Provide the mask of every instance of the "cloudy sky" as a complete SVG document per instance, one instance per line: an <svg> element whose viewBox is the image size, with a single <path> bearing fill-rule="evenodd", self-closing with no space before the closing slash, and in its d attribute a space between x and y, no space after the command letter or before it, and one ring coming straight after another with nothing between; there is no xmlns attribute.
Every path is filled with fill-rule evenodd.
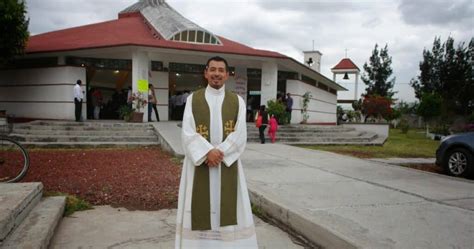
<svg viewBox="0 0 474 249"><path fill-rule="evenodd" d="M347 54L361 69L370 56L376 43L382 46L388 43L389 53L392 57L392 67L396 78L395 91L399 91L395 97L410 102L415 100L413 90L407 83L418 74L418 65L421 59L423 48L431 48L435 36L440 36L443 42L449 36L453 37L456 44L463 41L467 43L474 35L474 0L294 0L167 0L169 4L179 12L192 21L214 33L255 48L277 51L303 62L303 51L312 50L314 41L314 49L323 53L321 73L332 79L330 68L336 65ZM27 0L31 35L72 27L116 19L118 12L139 0ZM339 94L341 99L354 97L354 77L347 81L337 78L337 82L350 90ZM359 94L366 89L362 82L359 86Z"/></svg>

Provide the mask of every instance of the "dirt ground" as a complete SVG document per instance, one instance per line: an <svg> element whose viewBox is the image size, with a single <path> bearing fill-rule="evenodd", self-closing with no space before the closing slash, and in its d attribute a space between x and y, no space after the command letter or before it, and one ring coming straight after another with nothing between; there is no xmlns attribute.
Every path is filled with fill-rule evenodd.
<svg viewBox="0 0 474 249"><path fill-rule="evenodd" d="M75 195L95 205L110 205L116 207L124 207L130 210L154 210L176 208L181 169L180 162L158 148L138 148L134 149L72 149L66 150L40 149L30 150L30 168L27 175L21 182L32 182L39 181L43 183L45 191L60 192Z"/></svg>

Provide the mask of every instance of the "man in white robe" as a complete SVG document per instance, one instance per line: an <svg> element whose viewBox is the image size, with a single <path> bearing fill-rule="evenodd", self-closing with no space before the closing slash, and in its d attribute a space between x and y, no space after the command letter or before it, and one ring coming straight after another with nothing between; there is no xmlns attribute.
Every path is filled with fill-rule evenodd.
<svg viewBox="0 0 474 249"><path fill-rule="evenodd" d="M210 118L208 131L210 136L209 142L202 131L197 130L195 118L196 110L193 111L193 97L197 98L197 92L190 95L187 100L187 104L184 112L182 130L182 142L185 153L179 191L175 248L182 249L207 248L205 249L230 248L255 249L258 248L251 207L246 183L241 162L239 158L245 148L247 138L246 123L246 106L242 98L238 95L238 113L235 124L230 133L223 134L227 127L223 127L223 113L227 106L223 108L224 98L227 94L224 85L229 76L227 63L222 57L212 57L207 63L204 74L208 82L206 89L202 92L208 105ZM210 229L193 229L192 219L193 185L196 167L208 167L209 180L210 214ZM230 184L226 182L221 182L221 171L222 167L237 167L236 183L237 187L236 196L236 224L222 225L221 218L221 184ZM229 199L224 196L223 201Z"/></svg>

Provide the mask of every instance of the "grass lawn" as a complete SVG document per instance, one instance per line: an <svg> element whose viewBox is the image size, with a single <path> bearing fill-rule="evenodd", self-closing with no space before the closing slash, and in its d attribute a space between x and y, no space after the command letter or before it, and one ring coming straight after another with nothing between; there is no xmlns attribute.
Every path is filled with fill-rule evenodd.
<svg viewBox="0 0 474 249"><path fill-rule="evenodd" d="M389 137L383 146L368 146L346 145L338 145L330 146L324 145L304 146L302 147L318 150L322 150L363 158L387 158L391 157L412 158L431 158L435 157L435 152L440 142L426 138L423 130L411 130L406 134L401 133L400 129L390 129L389 133Z"/></svg>

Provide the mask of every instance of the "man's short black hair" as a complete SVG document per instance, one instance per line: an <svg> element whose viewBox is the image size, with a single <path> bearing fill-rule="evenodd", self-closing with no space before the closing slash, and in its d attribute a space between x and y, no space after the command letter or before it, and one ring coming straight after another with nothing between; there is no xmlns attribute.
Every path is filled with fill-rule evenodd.
<svg viewBox="0 0 474 249"><path fill-rule="evenodd" d="M212 61L224 62L226 71L229 71L228 66L228 65L227 61L223 58L219 56L215 56L208 59L208 60L206 64L206 70L209 66L209 63Z"/></svg>
<svg viewBox="0 0 474 249"><path fill-rule="evenodd" d="M76 82L79 86L80 84L81 86L82 82L81 80L77 80Z"/></svg>

